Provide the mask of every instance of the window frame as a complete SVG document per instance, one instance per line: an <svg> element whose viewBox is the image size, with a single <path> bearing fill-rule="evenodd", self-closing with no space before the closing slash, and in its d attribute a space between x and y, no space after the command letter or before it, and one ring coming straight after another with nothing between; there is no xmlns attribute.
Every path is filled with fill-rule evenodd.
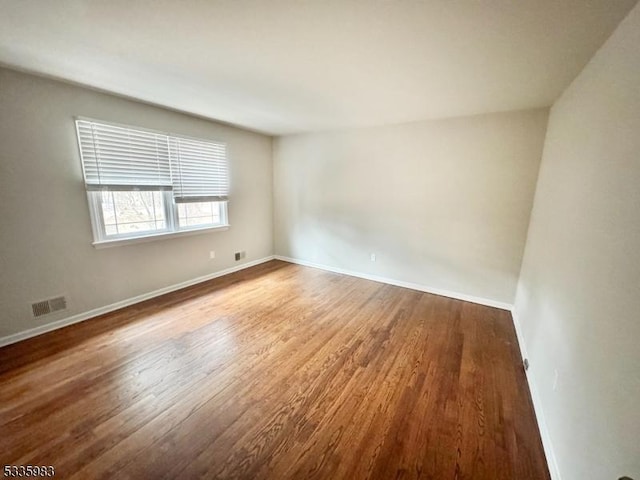
<svg viewBox="0 0 640 480"><path fill-rule="evenodd" d="M171 189L150 187L143 185L132 185L130 189L102 187L98 189L88 189L85 184L93 237L92 245L97 248L101 248L166 239L173 237L186 236L217 231L224 231L229 230L228 199L210 202L219 204L220 218L219 223L193 226L180 226L178 206ZM101 199L103 191L146 191L161 192L166 226L163 230L147 231L140 233L107 235ZM201 142L226 143L216 140L198 138L180 134L176 134L108 121L78 116L74 119L74 127L78 120L105 124L125 128L133 129L154 134L159 134L193 140ZM84 179L84 163L79 134L76 127L77 143L81 165ZM229 161L229 155L227 146L226 160L228 169Z"/></svg>
<svg viewBox="0 0 640 480"><path fill-rule="evenodd" d="M228 201L214 201L209 203L219 203L220 219L219 224L200 225L190 226L180 226L179 215L179 203L173 201L172 204L172 216L173 214L172 223L175 222L175 231L182 231L180 232L193 231L215 228L217 226L229 226L228 219L228 212L227 205Z"/></svg>
<svg viewBox="0 0 640 480"><path fill-rule="evenodd" d="M220 204L220 223L194 226L179 226L178 205L174 200L171 190L155 190L145 189L145 191L160 191L162 195L165 214L166 228L161 230L149 231L138 234L125 234L107 235L101 204L101 195L103 191L109 191L108 189L100 190L86 191L89 205L92 228L94 239L92 243L95 246L106 244L112 245L134 243L130 240L151 239L160 239L175 236L182 236L189 234L205 233L217 230L227 230L230 226L228 222L228 212L227 201L214 202ZM140 191L133 189L129 191Z"/></svg>

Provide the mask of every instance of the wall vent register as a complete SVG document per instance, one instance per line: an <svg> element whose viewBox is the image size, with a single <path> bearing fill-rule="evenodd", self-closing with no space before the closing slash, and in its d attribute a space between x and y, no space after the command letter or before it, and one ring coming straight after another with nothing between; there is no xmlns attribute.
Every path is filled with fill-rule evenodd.
<svg viewBox="0 0 640 480"><path fill-rule="evenodd" d="M36 302L31 305L33 317L39 317L53 312L62 310L66 309L66 301L65 297L61 296L46 300Z"/></svg>

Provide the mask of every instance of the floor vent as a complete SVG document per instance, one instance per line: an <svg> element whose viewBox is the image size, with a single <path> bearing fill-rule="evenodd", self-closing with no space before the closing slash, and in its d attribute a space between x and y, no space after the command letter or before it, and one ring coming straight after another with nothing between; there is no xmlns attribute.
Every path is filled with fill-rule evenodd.
<svg viewBox="0 0 640 480"><path fill-rule="evenodd" d="M33 314L34 317L38 317L57 311L66 309L66 300L64 296L54 298L34 303L31 305Z"/></svg>

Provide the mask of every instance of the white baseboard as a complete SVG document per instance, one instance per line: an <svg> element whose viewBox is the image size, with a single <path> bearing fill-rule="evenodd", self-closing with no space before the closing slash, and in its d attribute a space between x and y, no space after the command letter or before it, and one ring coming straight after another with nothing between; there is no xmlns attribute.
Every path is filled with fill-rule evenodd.
<svg viewBox="0 0 640 480"><path fill-rule="evenodd" d="M229 268L203 276L172 285L147 293L133 297L69 317L43 325L21 332L0 338L0 347L8 345L77 323L87 320L94 317L156 297L187 287L261 264L274 259L273 255L253 261Z"/></svg>
<svg viewBox="0 0 640 480"><path fill-rule="evenodd" d="M287 262L315 268L383 283L451 298L492 307L505 310L512 310L513 305L506 303L469 295L431 287L414 283L402 281L384 277L357 272L336 267L329 266L292 258L279 255L275 255L275 259Z"/></svg>
<svg viewBox="0 0 640 480"><path fill-rule="evenodd" d="M548 428L546 422L541 402L533 375L533 367L529 367L526 376L529 387L540 434L547 462L552 480L561 480L561 477ZM528 357L527 349L518 315L514 307L511 312L518 342L523 359Z"/></svg>

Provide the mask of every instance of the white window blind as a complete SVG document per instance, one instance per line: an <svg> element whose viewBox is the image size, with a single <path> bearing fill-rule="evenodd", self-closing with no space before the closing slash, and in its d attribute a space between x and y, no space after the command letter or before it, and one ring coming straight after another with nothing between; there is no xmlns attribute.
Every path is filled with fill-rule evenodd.
<svg viewBox="0 0 640 480"><path fill-rule="evenodd" d="M221 142L203 141L155 132L79 119L76 124L82 159L85 182L88 190L128 190L133 189L148 190L172 190L176 203L217 201L226 201L228 197L228 173L226 153L226 145Z"/></svg>
<svg viewBox="0 0 640 480"><path fill-rule="evenodd" d="M138 189L153 188L169 189L173 186L169 156L168 139L166 135L77 119L76 124L83 165L85 182L88 190L105 189L130 189L134 187Z"/></svg>
<svg viewBox="0 0 640 480"><path fill-rule="evenodd" d="M178 203L213 201L222 201L227 200L228 192L228 180L226 150L226 144L220 143L206 142L170 136L169 147L173 177L174 199Z"/></svg>

